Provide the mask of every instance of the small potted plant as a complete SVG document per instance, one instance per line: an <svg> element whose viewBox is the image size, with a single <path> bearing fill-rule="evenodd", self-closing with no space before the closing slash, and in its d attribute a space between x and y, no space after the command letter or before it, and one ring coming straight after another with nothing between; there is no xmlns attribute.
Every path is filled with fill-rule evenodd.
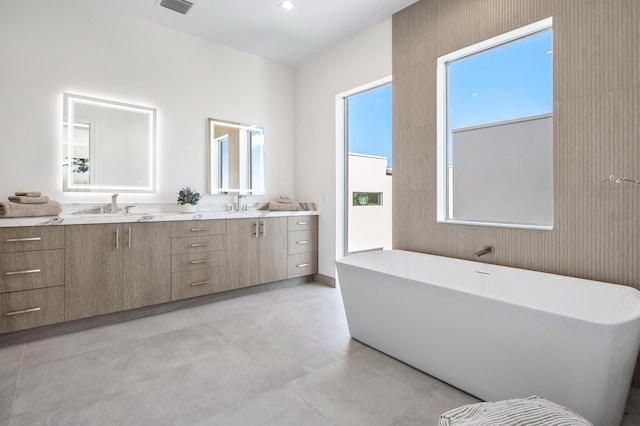
<svg viewBox="0 0 640 426"><path fill-rule="evenodd" d="M192 213L197 211L197 203L201 200L202 196L196 190L189 187L185 187L178 192L178 196L177 200L178 208L181 213Z"/></svg>

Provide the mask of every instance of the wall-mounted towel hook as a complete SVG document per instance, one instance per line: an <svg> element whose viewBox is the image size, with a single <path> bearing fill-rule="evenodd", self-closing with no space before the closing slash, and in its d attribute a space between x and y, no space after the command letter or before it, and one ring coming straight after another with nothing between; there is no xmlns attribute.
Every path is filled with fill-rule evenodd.
<svg viewBox="0 0 640 426"><path fill-rule="evenodd" d="M625 177L620 178L613 176L615 175L610 175L609 178L604 180L603 182L612 181L616 183L617 184L624 182L626 182L640 184L640 180L636 180L627 178Z"/></svg>

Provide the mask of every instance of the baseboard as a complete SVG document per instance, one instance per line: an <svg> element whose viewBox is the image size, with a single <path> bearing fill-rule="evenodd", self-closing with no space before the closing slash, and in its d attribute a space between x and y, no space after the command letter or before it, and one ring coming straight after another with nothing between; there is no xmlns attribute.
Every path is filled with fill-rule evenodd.
<svg viewBox="0 0 640 426"><path fill-rule="evenodd" d="M333 288L336 288L336 279L322 274L315 274L314 277L315 281Z"/></svg>

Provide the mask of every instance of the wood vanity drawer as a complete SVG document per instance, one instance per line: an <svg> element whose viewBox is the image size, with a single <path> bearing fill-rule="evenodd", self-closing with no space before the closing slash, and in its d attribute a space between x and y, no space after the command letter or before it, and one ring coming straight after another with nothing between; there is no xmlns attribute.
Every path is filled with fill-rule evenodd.
<svg viewBox="0 0 640 426"><path fill-rule="evenodd" d="M201 269L190 271L174 272L172 282L172 300L177 300L205 295L218 292L223 291L228 289L227 283L226 270L226 266Z"/></svg>
<svg viewBox="0 0 640 426"><path fill-rule="evenodd" d="M316 251L311 253L307 253L292 255L288 256L288 278L292 278L296 277L309 275L317 273L317 255Z"/></svg>
<svg viewBox="0 0 640 426"><path fill-rule="evenodd" d="M172 222L172 237L186 237L210 235L226 234L226 220L222 219L217 220L206 220L184 221Z"/></svg>
<svg viewBox="0 0 640 426"><path fill-rule="evenodd" d="M176 255L172 256L172 271L175 272L215 267L226 265L226 251L211 251L213 252L196 253L192 254Z"/></svg>
<svg viewBox="0 0 640 426"><path fill-rule="evenodd" d="M316 216L292 216L288 218L288 231L299 231L304 230L317 229L317 225L318 217Z"/></svg>
<svg viewBox="0 0 640 426"><path fill-rule="evenodd" d="M64 249L51 250L9 253L0 254L0 293L11 292L64 285Z"/></svg>
<svg viewBox="0 0 640 426"><path fill-rule="evenodd" d="M64 320L64 286L0 294L0 310L2 314L2 320L0 324L0 330L3 332L9 332L61 322Z"/></svg>
<svg viewBox="0 0 640 426"><path fill-rule="evenodd" d="M216 235L193 237L172 238L172 255L204 252L213 251L226 250L226 246L227 238L225 234L221 235Z"/></svg>
<svg viewBox="0 0 640 426"><path fill-rule="evenodd" d="M317 230L313 230L299 231L288 232L288 254L292 254L307 253L317 251Z"/></svg>
<svg viewBox="0 0 640 426"><path fill-rule="evenodd" d="M16 252L64 248L65 243L64 232L64 228L60 226L39 226L37 227L0 228L0 252Z"/></svg>

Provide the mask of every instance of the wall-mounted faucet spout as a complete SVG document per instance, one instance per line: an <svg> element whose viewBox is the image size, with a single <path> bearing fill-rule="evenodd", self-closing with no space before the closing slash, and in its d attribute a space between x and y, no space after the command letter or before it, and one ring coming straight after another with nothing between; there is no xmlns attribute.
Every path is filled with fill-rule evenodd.
<svg viewBox="0 0 640 426"><path fill-rule="evenodd" d="M494 250L492 246L485 246L483 249L475 252L473 254L474 257L478 258L484 255L489 254L493 254L494 252Z"/></svg>

